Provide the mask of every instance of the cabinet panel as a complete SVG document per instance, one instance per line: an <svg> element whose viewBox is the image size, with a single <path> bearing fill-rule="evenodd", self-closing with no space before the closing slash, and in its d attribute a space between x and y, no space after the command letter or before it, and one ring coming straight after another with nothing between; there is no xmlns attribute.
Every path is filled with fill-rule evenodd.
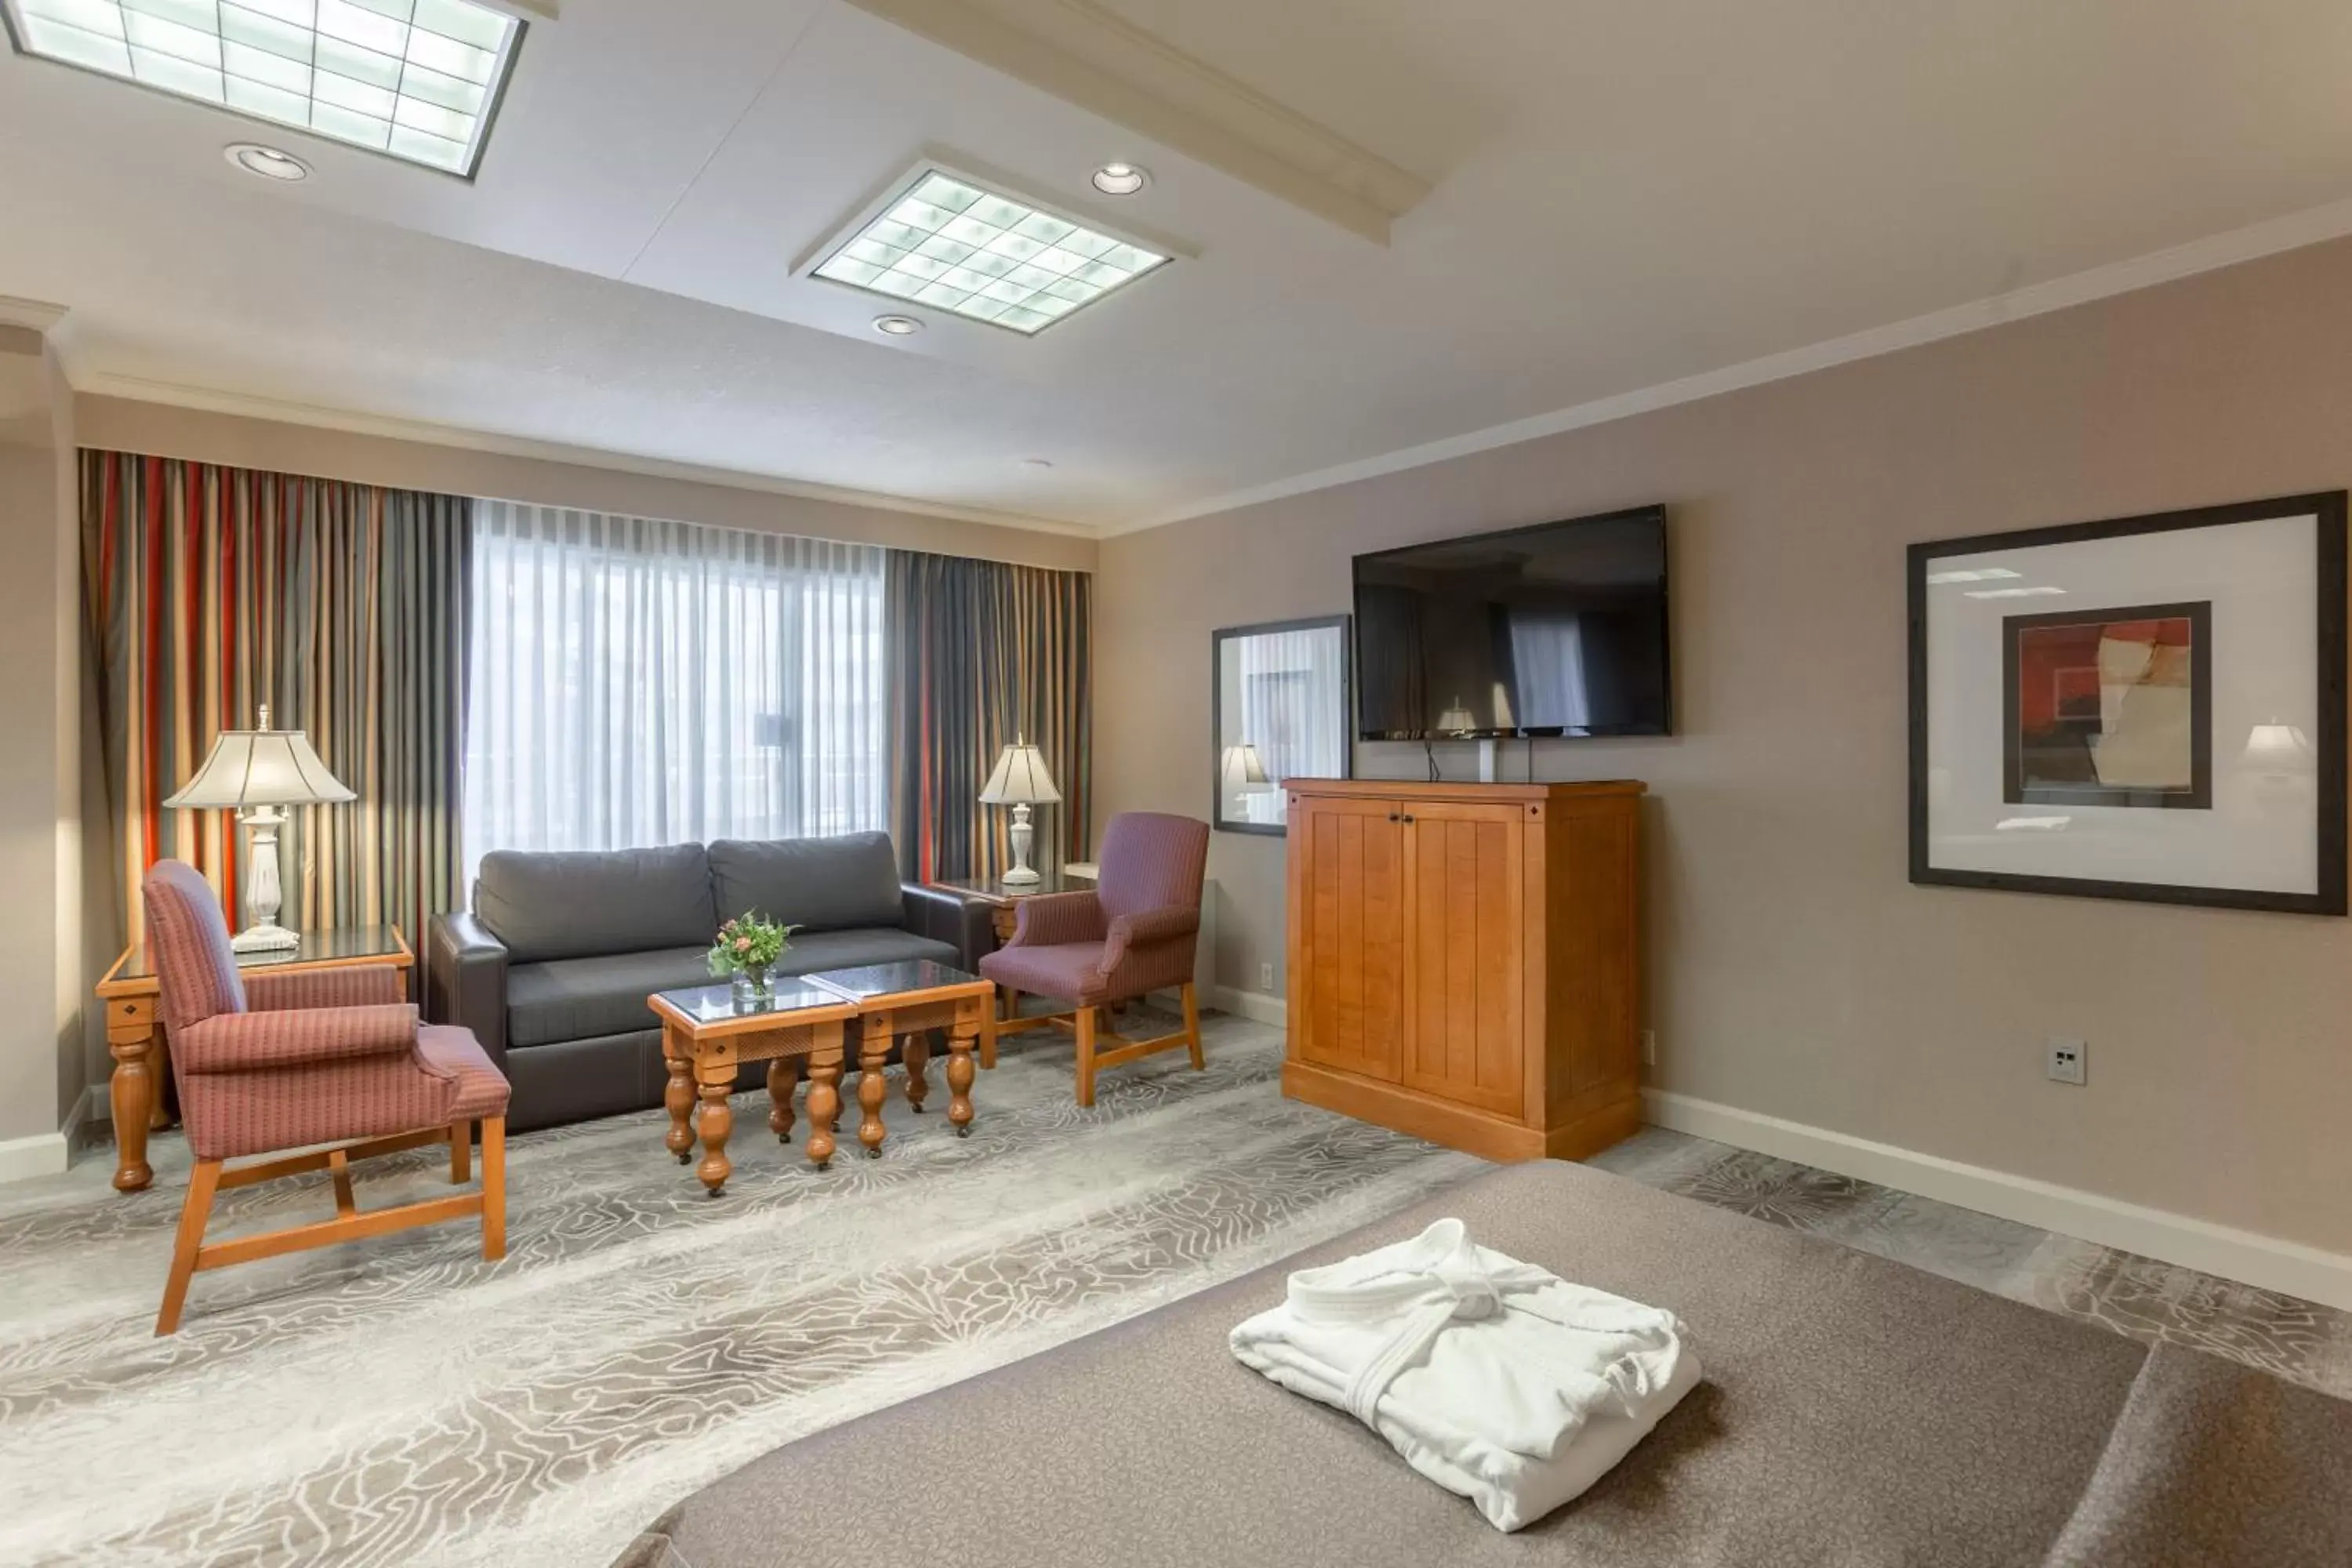
<svg viewBox="0 0 2352 1568"><path fill-rule="evenodd" d="M1291 826L1302 875L1296 912L1308 960L1304 974L1294 971L1293 984L1305 991L1296 1013L1294 1048L1304 1060L1392 1083L1398 1078L1402 1026L1404 919L1402 824L1395 802L1312 797L1297 803Z"/></svg>
<svg viewBox="0 0 2352 1568"><path fill-rule="evenodd" d="M1405 890L1412 923L1406 955L1406 1006L1410 1022L1401 1077L1406 1086L1490 1111L1517 1117L1525 1109L1523 808L1516 805L1444 801L1403 801Z"/></svg>

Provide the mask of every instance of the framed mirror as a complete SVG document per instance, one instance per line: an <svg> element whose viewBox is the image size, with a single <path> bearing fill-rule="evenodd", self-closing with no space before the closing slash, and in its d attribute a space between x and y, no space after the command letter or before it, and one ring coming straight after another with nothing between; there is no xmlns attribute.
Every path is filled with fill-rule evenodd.
<svg viewBox="0 0 2352 1568"><path fill-rule="evenodd" d="M1348 777L1351 771L1352 698L1349 616L1332 616L1220 629L1213 632L1213 826L1229 831L1278 835L1286 832L1284 781L1292 777Z"/></svg>

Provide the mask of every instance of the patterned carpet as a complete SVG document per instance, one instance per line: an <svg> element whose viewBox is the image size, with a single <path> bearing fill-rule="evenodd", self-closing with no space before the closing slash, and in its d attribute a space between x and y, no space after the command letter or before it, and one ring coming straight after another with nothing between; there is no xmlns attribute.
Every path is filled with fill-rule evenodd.
<svg viewBox="0 0 2352 1568"><path fill-rule="evenodd" d="M894 1088L886 1159L839 1158L824 1176L767 1137L760 1095L738 1100L735 1177L716 1202L663 1152L660 1111L522 1136L512 1142L509 1257L484 1266L471 1228L446 1226L199 1277L181 1335L150 1335L187 1163L176 1136L158 1140L156 1187L126 1199L106 1189L110 1160L87 1158L67 1175L0 1190L0 1563L33 1565L600 1565L667 1502L790 1438L1076 1336L1337 1234L1484 1168L1476 1161L1280 1100L1278 1032L1213 1015L1205 1075L1168 1055L1107 1075L1095 1110L1072 1105L1066 1045L1034 1037L979 1080L974 1136L950 1137L935 1070L931 1115L908 1116ZM1648 1184L1909 1263L2147 1340L2189 1343L2352 1396L2352 1318L2326 1309L1723 1145L1651 1129L1595 1162ZM322 1179L227 1194L224 1233L328 1212ZM443 1161L419 1154L380 1163L362 1205L432 1190L446 1176Z"/></svg>

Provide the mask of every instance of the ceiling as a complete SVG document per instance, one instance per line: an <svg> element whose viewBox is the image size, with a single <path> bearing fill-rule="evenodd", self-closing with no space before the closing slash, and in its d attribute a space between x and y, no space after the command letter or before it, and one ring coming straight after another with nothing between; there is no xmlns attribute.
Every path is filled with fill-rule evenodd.
<svg viewBox="0 0 2352 1568"><path fill-rule="evenodd" d="M2352 8L2315 3L2215 7L2204 0L1972 0L1968 5L1457 0L564 0L533 21L477 182L469 184L42 63L0 53L0 293L67 306L59 349L77 387L338 419L398 420L1113 531L1203 510L1225 499L1908 321L2352 198ZM893 306L793 272L795 260L929 149L1181 253L1178 263L1030 339L935 312L915 338L877 337L870 318ZM221 145L251 135L315 164L303 184L269 186L225 164ZM1092 192L1087 175L1111 158L1146 164L1151 185L1124 201Z"/></svg>

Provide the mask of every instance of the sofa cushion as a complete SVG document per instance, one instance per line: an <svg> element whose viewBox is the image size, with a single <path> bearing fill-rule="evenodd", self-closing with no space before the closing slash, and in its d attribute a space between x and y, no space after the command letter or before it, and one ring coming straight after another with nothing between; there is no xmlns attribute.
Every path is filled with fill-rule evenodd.
<svg viewBox="0 0 2352 1568"><path fill-rule="evenodd" d="M508 975L508 1046L509 1050L659 1027L646 1000L654 992L716 984L707 966L708 944L595 957L563 959L512 965Z"/></svg>
<svg viewBox="0 0 2352 1568"><path fill-rule="evenodd" d="M867 929L864 930L805 932L794 936L775 972L780 974L798 975L927 958L950 966L960 965L961 956L953 945L898 929Z"/></svg>
<svg viewBox="0 0 2352 1568"><path fill-rule="evenodd" d="M728 921L751 911L810 931L901 926L904 920L902 889L892 843L887 833L870 832L820 838L760 841L718 840L709 844L708 855L719 919Z"/></svg>
<svg viewBox="0 0 2352 1568"><path fill-rule="evenodd" d="M719 922L713 910L708 858L702 846L689 844L664 847L593 852L492 852L483 858L474 890L474 913L509 950L512 963L520 963L671 948L712 941Z"/></svg>

